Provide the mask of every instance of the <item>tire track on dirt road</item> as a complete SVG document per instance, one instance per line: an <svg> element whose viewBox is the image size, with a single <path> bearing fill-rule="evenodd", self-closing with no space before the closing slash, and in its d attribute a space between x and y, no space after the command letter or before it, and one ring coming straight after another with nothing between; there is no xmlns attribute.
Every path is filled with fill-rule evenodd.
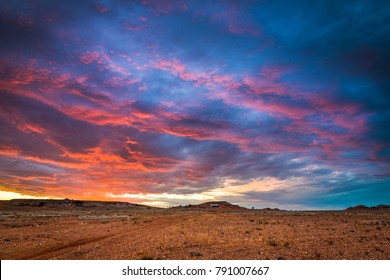
<svg viewBox="0 0 390 280"><path fill-rule="evenodd" d="M164 217L163 220L153 220L152 222L145 224L136 226L137 228L130 229L125 225L114 232L108 235L98 236L83 238L71 241L61 245L53 246L37 253L27 255L19 259L39 259L44 260L56 258L61 258L61 256L65 256L70 254L74 252L76 248L79 249L92 246L98 242L104 241L106 243L111 244L110 240L117 240L127 236L131 236L133 240L141 240L145 232L152 232L164 229L168 227L192 218L193 218L192 214L185 217Z"/></svg>
<svg viewBox="0 0 390 280"><path fill-rule="evenodd" d="M82 246L87 244L100 241L113 236L117 234L108 234L110 235L106 235L98 237L84 238L69 242L63 245L58 245L42 251L38 253L31 254L21 258L22 260L37 259L50 259L52 254L61 253L61 251L70 249L74 248L78 246Z"/></svg>

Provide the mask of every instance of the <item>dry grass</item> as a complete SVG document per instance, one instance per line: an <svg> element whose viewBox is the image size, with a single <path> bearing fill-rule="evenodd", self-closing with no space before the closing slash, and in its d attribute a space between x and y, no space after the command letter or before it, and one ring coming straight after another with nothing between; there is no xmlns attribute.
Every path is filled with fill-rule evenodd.
<svg viewBox="0 0 390 280"><path fill-rule="evenodd" d="M42 211L7 211L0 214L0 259L7 259L390 259L390 213L386 212L355 213L337 212L269 212L247 211L233 212L181 211L131 211L115 210L77 211L73 210L61 211L40 210Z"/></svg>

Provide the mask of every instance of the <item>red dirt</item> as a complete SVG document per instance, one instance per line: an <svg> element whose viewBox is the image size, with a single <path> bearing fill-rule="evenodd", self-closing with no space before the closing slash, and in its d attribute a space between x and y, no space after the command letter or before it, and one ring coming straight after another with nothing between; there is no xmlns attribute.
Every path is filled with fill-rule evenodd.
<svg viewBox="0 0 390 280"><path fill-rule="evenodd" d="M390 213L387 209L377 210L309 212L242 210L238 211L207 209L157 209L135 208L131 209L97 208L87 208L53 209L42 207L4 207L0 211L0 259L7 259L390 259Z"/></svg>

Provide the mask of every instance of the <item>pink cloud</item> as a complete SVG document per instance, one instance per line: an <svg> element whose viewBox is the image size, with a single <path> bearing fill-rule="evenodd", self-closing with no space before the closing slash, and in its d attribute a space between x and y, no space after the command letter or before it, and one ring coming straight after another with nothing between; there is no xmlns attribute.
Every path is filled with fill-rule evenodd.
<svg viewBox="0 0 390 280"><path fill-rule="evenodd" d="M82 54L80 58L80 61L85 64L89 64L94 63L103 64L108 60L107 55L101 53L97 51L87 51Z"/></svg>
<svg viewBox="0 0 390 280"><path fill-rule="evenodd" d="M85 64L90 64L95 63L100 67L103 69L109 70L113 72L118 73L124 76L130 76L131 74L126 68L119 64L113 61L107 53L99 51L85 51L80 57L80 61ZM121 56L125 58L128 62L132 62L131 58L123 54Z"/></svg>
<svg viewBox="0 0 390 280"><path fill-rule="evenodd" d="M203 86L210 88L222 87L231 88L237 88L241 85L235 81L234 77L230 75L224 75L218 74L218 70L203 71L199 71L191 70L189 66L187 66L180 61L176 57L170 60L166 60L159 58L153 65L153 67L170 72L173 75L178 77L184 81L192 82L194 86L198 87Z"/></svg>
<svg viewBox="0 0 390 280"><path fill-rule="evenodd" d="M241 22L243 21L231 20L227 22L228 31L234 34L246 35L250 35L254 37L260 37L262 34L260 27L254 24L246 23Z"/></svg>
<svg viewBox="0 0 390 280"><path fill-rule="evenodd" d="M243 80L243 84L249 87L249 90L257 94L273 94L284 95L288 93L288 89L287 85L277 81L286 73L286 69L279 67L264 67L258 76L246 76Z"/></svg>
<svg viewBox="0 0 390 280"><path fill-rule="evenodd" d="M162 0L158 1L148 0L142 0L142 4L150 8L154 13L159 14L168 14L176 10L186 11L188 8L186 1L182 0Z"/></svg>
<svg viewBox="0 0 390 280"><path fill-rule="evenodd" d="M123 25L127 30L132 31L138 31L142 30L146 28L146 24L144 23L147 22L143 20L142 21L140 17L137 22L133 21L134 20L129 20L123 23Z"/></svg>
<svg viewBox="0 0 390 280"><path fill-rule="evenodd" d="M110 10L109 8L101 4L98 4L94 7L96 7L96 9L98 12L103 14L109 12Z"/></svg>

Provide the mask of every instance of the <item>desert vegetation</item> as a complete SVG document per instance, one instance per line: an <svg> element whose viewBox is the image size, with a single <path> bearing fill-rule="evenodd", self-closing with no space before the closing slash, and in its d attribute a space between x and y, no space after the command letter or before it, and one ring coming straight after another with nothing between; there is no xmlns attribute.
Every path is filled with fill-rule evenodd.
<svg viewBox="0 0 390 280"><path fill-rule="evenodd" d="M163 209L140 207L113 207L109 206L100 207L39 207L23 206L2 208L0 218L0 259L195 259L374 259L390 259L390 212L386 209L359 209L351 211L337 211L305 212L270 210L251 210L231 207L216 209L203 207L197 208L185 208Z"/></svg>

